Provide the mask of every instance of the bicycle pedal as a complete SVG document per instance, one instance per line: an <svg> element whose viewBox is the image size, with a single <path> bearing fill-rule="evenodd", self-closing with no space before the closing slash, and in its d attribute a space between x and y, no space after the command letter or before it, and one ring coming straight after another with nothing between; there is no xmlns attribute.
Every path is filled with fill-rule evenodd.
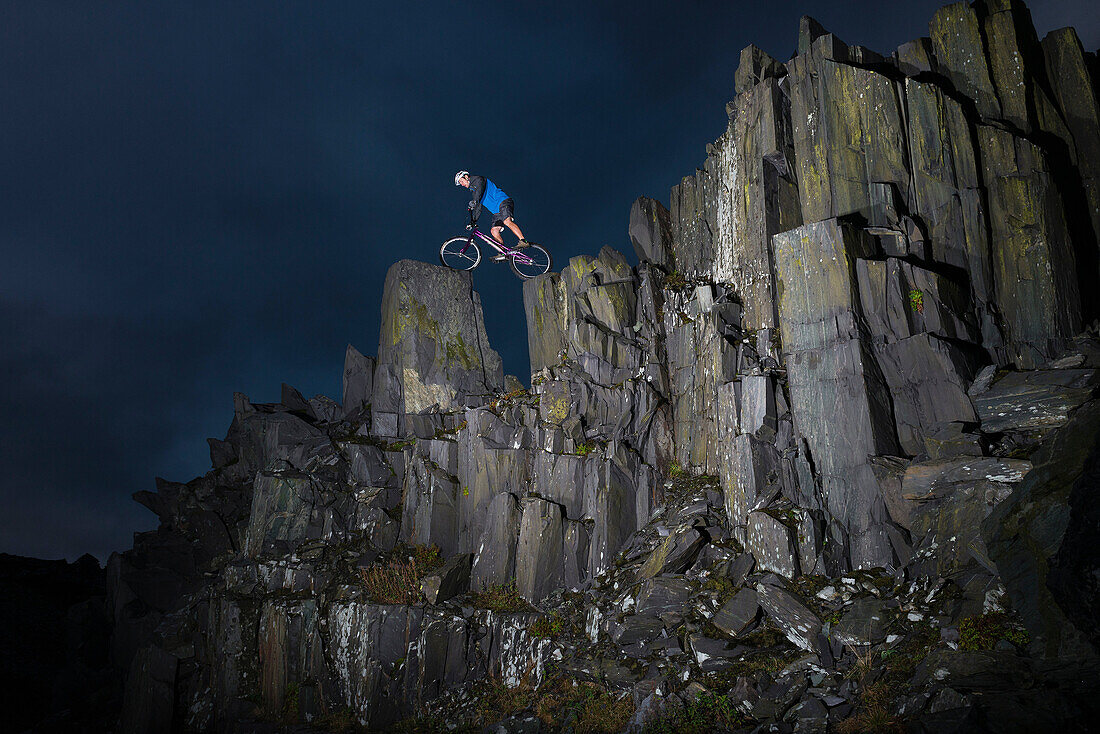
<svg viewBox="0 0 1100 734"><path fill-rule="evenodd" d="M492 261L497 262L502 262L508 259L508 255L504 254L500 254L502 255L498 255L491 257Z"/></svg>

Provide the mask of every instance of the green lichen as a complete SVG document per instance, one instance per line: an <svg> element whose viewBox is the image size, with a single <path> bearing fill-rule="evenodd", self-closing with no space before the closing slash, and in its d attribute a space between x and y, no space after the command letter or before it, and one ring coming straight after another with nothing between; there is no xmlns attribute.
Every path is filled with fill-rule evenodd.
<svg viewBox="0 0 1100 734"><path fill-rule="evenodd" d="M448 364L458 364L468 370L475 369L479 364L477 358L467 345L462 337L461 333L455 333L452 338L446 340L445 345L446 360Z"/></svg>

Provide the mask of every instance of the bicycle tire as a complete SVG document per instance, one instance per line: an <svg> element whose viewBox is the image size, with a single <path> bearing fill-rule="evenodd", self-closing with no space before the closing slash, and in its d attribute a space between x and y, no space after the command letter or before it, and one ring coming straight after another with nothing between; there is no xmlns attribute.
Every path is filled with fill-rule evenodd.
<svg viewBox="0 0 1100 734"><path fill-rule="evenodd" d="M551 271L553 263L551 253L540 245L532 244L525 248L515 253L509 258L513 270L517 276L524 280L530 279Z"/></svg>
<svg viewBox="0 0 1100 734"><path fill-rule="evenodd" d="M448 239L441 245L439 255L441 263L448 268L464 271L472 270L478 266L481 260L481 251L476 241L467 235ZM473 254L471 258L471 249Z"/></svg>

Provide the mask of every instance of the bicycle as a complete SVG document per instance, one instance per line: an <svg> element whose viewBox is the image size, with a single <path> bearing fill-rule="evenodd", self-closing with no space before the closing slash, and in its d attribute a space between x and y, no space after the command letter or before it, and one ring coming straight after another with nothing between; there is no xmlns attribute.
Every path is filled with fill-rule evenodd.
<svg viewBox="0 0 1100 734"><path fill-rule="evenodd" d="M552 255L541 245L530 243L525 248L511 248L486 235L476 228L477 221L468 210L469 220L466 226L469 235L451 238L443 243L440 249L440 260L444 266L458 270L472 270L480 264L482 257L481 249L476 240L478 238L494 248L503 259L508 259L515 274L520 278L526 280L548 272L552 266Z"/></svg>

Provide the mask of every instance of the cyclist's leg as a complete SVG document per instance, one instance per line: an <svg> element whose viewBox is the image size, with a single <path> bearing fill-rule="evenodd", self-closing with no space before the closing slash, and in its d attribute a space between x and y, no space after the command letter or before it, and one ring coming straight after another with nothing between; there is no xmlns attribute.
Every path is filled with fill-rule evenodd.
<svg viewBox="0 0 1100 734"><path fill-rule="evenodd" d="M499 217L505 226L507 226L517 237L521 241L525 240L524 236L521 230L514 220L514 203L513 199L509 198L502 202L500 206Z"/></svg>
<svg viewBox="0 0 1100 734"><path fill-rule="evenodd" d="M491 231L492 235L500 244L504 244L502 234L505 220L511 216L511 199L506 199L501 203L499 211L492 215L492 226Z"/></svg>
<svg viewBox="0 0 1100 734"><path fill-rule="evenodd" d="M516 235L519 240L525 240L525 238L522 231L518 225L513 218L509 217L503 223Z"/></svg>

